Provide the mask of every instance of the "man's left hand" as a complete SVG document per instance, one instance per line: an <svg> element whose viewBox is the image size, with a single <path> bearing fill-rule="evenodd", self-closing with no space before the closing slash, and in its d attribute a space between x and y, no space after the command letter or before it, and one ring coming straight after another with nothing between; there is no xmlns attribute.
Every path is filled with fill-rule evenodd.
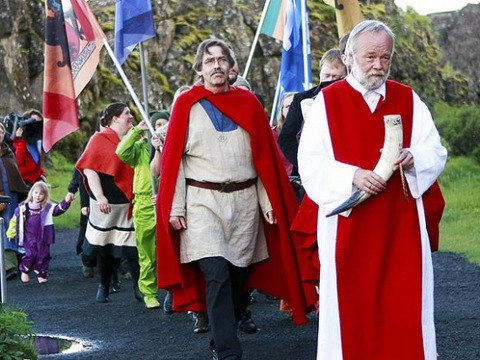
<svg viewBox="0 0 480 360"><path fill-rule="evenodd" d="M400 163L405 171L406 171L412 168L414 164L414 159L412 154L407 150L403 149L400 154L399 158L395 162L393 170L396 171L399 167Z"/></svg>
<svg viewBox="0 0 480 360"><path fill-rule="evenodd" d="M273 210L272 210L268 212L264 215L265 220L270 224L272 224L272 225L277 223L277 219L276 218Z"/></svg>

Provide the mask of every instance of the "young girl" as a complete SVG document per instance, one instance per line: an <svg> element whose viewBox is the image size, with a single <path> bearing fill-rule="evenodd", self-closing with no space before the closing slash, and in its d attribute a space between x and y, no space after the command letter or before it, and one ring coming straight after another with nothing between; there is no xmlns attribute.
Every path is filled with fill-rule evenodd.
<svg viewBox="0 0 480 360"><path fill-rule="evenodd" d="M25 254L20 262L19 269L21 273L21 280L25 283L30 280L29 272L33 269L36 274L39 283L43 283L47 282L49 262L50 262L50 245L54 243L55 238L55 234L53 222L53 216L57 216L63 214L69 207L74 198L73 194L69 193L61 203L56 205L49 202L50 194L49 189L46 183L42 181L35 182L29 192L26 200L18 205L10 222L7 236L10 240L17 236L18 246L23 246L25 250Z"/></svg>

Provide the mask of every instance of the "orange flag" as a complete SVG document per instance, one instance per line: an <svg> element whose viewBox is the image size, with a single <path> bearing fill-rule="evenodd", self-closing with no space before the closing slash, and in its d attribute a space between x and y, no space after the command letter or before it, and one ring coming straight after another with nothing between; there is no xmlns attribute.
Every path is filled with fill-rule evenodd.
<svg viewBox="0 0 480 360"><path fill-rule="evenodd" d="M85 0L46 0L45 58L43 100L44 127L43 132L43 148L47 152L61 139L79 128L78 113L76 99L92 77L95 72L99 62L99 58L105 36L95 17L91 11Z"/></svg>
<svg viewBox="0 0 480 360"><path fill-rule="evenodd" d="M349 32L360 22L364 20L364 18L361 12L360 7L358 0L324 0L325 3L335 8L336 12L337 25L338 33L339 38L340 38Z"/></svg>

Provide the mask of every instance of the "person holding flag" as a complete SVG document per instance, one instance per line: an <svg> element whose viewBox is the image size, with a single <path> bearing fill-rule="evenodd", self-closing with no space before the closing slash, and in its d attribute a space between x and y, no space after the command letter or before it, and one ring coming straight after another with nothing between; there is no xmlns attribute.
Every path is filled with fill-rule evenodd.
<svg viewBox="0 0 480 360"><path fill-rule="evenodd" d="M134 197L133 204L133 218L135 231L135 235L139 258L140 272L138 282L139 289L144 296L144 301L146 308L152 309L161 307L161 305L158 299L158 291L156 275L156 255L155 218L154 205L151 200L154 195L152 185L152 175L150 169L150 146L143 134L148 128L144 120L130 129L117 146L116 153L120 159L134 169L133 188ZM151 143L156 152L161 152L160 148L162 144L161 140L157 137L151 137Z"/></svg>

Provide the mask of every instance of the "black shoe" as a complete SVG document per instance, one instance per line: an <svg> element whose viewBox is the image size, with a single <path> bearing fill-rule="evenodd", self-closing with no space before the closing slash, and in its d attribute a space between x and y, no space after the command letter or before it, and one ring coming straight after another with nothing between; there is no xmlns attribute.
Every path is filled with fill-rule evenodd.
<svg viewBox="0 0 480 360"><path fill-rule="evenodd" d="M143 302L144 298L144 296L140 291L138 287L134 287L134 296L137 301L142 302Z"/></svg>
<svg viewBox="0 0 480 360"><path fill-rule="evenodd" d="M11 268L7 270L6 271L6 280L13 280L17 275L17 269L15 268Z"/></svg>
<svg viewBox="0 0 480 360"><path fill-rule="evenodd" d="M218 354L216 351L215 346L212 339L212 341L210 343L210 349L212 353L212 360L219 360ZM225 360L238 360L242 359L238 356L236 355L229 355L229 356L222 358Z"/></svg>
<svg viewBox="0 0 480 360"><path fill-rule="evenodd" d="M87 278L93 278L94 276L94 272L93 267L89 267L84 265L82 267L82 272L84 277Z"/></svg>
<svg viewBox="0 0 480 360"><path fill-rule="evenodd" d="M112 276L112 281L111 286L110 293L115 293L119 291L121 287L121 282L119 278L117 270L116 272L115 270Z"/></svg>
<svg viewBox="0 0 480 360"><path fill-rule="evenodd" d="M108 298L108 288L102 285L99 285L99 286L96 297L96 301L99 303L108 303L109 299Z"/></svg>
<svg viewBox="0 0 480 360"><path fill-rule="evenodd" d="M251 313L248 309L246 311L242 313L241 320L239 321L238 328L243 332L248 334L252 334L257 333L259 329L258 328L254 322L251 317Z"/></svg>
<svg viewBox="0 0 480 360"><path fill-rule="evenodd" d="M209 330L209 322L207 313L203 312L195 312L194 315L195 322L193 331L197 334L202 333L208 332Z"/></svg>
<svg viewBox="0 0 480 360"><path fill-rule="evenodd" d="M169 292L167 292L163 304L163 309L165 314L171 314L173 313L172 308L172 304L173 298L171 293Z"/></svg>
<svg viewBox="0 0 480 360"><path fill-rule="evenodd" d="M212 360L219 360L215 345L213 338L210 342L210 348L212 355Z"/></svg>

